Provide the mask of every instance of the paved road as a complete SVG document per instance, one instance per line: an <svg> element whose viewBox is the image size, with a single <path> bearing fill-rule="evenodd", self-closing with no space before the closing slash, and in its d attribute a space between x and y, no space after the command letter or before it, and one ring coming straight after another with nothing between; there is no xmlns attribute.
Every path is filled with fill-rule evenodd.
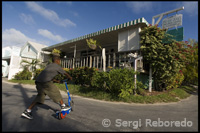
<svg viewBox="0 0 200 133"><path fill-rule="evenodd" d="M29 120L21 117L21 113L27 108L36 95L37 93L34 85L23 85L15 83L10 83L2 81L2 132L13 131L71 131L198 131L198 95L193 95L188 98L181 101L177 103L164 104L150 104L150 105L122 103L108 102L90 99L77 96L72 96L75 103L75 110L68 115L65 119L59 120L55 118L55 110L59 109L59 106L55 103L54 103L47 97L44 105L36 106L33 110L33 120ZM67 101L67 95L62 91L63 98Z"/></svg>

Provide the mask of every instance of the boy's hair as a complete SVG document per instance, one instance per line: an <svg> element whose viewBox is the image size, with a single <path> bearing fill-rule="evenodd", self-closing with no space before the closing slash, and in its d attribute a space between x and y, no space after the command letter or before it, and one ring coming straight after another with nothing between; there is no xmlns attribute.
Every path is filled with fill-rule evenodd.
<svg viewBox="0 0 200 133"><path fill-rule="evenodd" d="M52 61L53 62L57 61L55 60L60 60L60 57L58 56L53 56Z"/></svg>

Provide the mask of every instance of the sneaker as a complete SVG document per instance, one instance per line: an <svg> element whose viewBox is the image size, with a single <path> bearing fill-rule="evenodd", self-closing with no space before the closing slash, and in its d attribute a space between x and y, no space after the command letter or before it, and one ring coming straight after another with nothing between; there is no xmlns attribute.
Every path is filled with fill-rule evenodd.
<svg viewBox="0 0 200 133"><path fill-rule="evenodd" d="M66 111L70 109L71 108L67 105L65 106L61 106L61 111Z"/></svg>
<svg viewBox="0 0 200 133"><path fill-rule="evenodd" d="M22 113L21 117L22 116L28 119L33 119L31 112L27 112L27 110L26 110Z"/></svg>

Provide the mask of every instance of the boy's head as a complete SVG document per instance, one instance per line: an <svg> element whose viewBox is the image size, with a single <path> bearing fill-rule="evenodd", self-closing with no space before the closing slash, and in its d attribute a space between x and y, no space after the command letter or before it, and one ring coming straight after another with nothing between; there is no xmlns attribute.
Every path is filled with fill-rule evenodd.
<svg viewBox="0 0 200 133"><path fill-rule="evenodd" d="M58 56L53 56L52 61L53 63L60 64L60 57Z"/></svg>

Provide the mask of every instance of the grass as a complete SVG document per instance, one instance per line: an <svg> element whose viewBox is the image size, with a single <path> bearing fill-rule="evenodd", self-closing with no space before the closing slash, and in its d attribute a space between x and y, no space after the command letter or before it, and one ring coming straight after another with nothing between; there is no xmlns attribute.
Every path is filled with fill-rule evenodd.
<svg viewBox="0 0 200 133"><path fill-rule="evenodd" d="M17 80L14 79L10 80L7 81L15 83L26 84L35 85L35 80Z"/></svg>
<svg viewBox="0 0 200 133"><path fill-rule="evenodd" d="M197 89L191 86L182 86L179 88L174 89L167 91L162 92L151 95L143 95L145 96L139 95L133 95L129 97L127 97L123 99L119 98L116 96L106 92L104 92L100 90L95 89L83 86L71 84L69 82L68 87L70 94L78 95L81 96L91 98L108 101L121 101L131 103L142 103L146 104L157 103L161 103L176 102L180 100L180 99L184 99L188 97L197 90ZM28 84L35 85L35 81L33 80L9 80L9 82L19 83L24 84ZM66 89L65 84L61 84L55 83L61 91L66 91Z"/></svg>

